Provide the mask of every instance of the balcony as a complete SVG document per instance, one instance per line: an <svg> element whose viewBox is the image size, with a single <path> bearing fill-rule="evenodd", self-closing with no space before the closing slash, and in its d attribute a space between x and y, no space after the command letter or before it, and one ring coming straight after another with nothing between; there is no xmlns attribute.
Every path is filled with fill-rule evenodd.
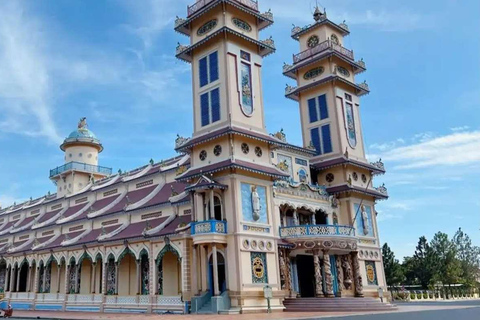
<svg viewBox="0 0 480 320"><path fill-rule="evenodd" d="M303 238L316 237L330 236L355 237L355 228L350 226L334 225L300 225L298 226L280 227L280 238Z"/></svg>
<svg viewBox="0 0 480 320"><path fill-rule="evenodd" d="M187 7L188 15L189 16L190 16L197 12L204 7L209 4L218 0L199 0L194 4L190 6ZM233 0L233 1L245 6L246 7L256 11L258 11L258 2L255 0Z"/></svg>
<svg viewBox="0 0 480 320"><path fill-rule="evenodd" d="M112 174L112 168L110 168L83 163L77 162L70 162L66 164L58 167L54 169L50 170L50 178L71 170L81 171L86 172L97 174L105 175L108 176Z"/></svg>
<svg viewBox="0 0 480 320"><path fill-rule="evenodd" d="M221 243L225 244L227 241L226 237L227 231L227 221L211 220L207 221L193 222L191 224L191 236L192 234L194 244L209 243Z"/></svg>
<svg viewBox="0 0 480 320"><path fill-rule="evenodd" d="M330 39L323 42L312 48L308 49L293 56L293 60L295 64L300 62L317 54L330 50L334 51L351 60L354 60L354 55L352 50L347 49L340 45L333 43Z"/></svg>

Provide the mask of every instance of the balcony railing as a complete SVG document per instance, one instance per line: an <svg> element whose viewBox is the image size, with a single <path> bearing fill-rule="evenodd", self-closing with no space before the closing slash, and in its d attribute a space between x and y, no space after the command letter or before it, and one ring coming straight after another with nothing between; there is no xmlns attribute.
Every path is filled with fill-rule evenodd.
<svg viewBox="0 0 480 320"><path fill-rule="evenodd" d="M297 63L324 51L331 50L335 51L352 60L354 60L354 55L352 50L347 49L340 45L334 43L330 40L327 40L314 47L294 55L293 58L294 63Z"/></svg>
<svg viewBox="0 0 480 320"><path fill-rule="evenodd" d="M188 11L188 16L192 15L193 14L208 4L212 2L218 0L199 0L194 4L190 6L187 7ZM254 10L258 11L258 4L257 0L233 0L245 6Z"/></svg>
<svg viewBox="0 0 480 320"><path fill-rule="evenodd" d="M191 235L208 234L214 233L221 234L226 234L227 232L227 221L210 220L209 221L193 222L191 226Z"/></svg>
<svg viewBox="0 0 480 320"><path fill-rule="evenodd" d="M94 173L98 173L106 175L111 175L112 173L112 168L110 168L83 163L77 162L70 162L66 164L58 167L54 169L50 170L50 177L52 177L60 174L67 171L72 170L76 170Z"/></svg>
<svg viewBox="0 0 480 320"><path fill-rule="evenodd" d="M315 237L332 236L355 237L355 230L352 226L334 225L297 225L299 226L280 227L280 238L292 238Z"/></svg>

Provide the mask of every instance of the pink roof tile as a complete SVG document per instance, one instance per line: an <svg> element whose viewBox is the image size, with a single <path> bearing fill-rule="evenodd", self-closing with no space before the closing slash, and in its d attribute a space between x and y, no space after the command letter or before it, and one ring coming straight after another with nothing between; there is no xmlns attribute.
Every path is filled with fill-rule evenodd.
<svg viewBox="0 0 480 320"><path fill-rule="evenodd" d="M41 249L53 248L61 246L61 243L67 239L65 238L66 234L63 234L53 241L53 242L42 248ZM78 236L84 232L84 230L80 231L78 231L67 233L69 237L69 239L72 239Z"/></svg>
<svg viewBox="0 0 480 320"><path fill-rule="evenodd" d="M147 207L156 205L169 202L169 199L172 195L172 187L175 192L180 193L184 191L187 184L180 182L171 182L173 183L168 183L164 185L162 189L149 201L141 207Z"/></svg>
<svg viewBox="0 0 480 320"><path fill-rule="evenodd" d="M24 219L20 224L15 227L15 229L19 228L23 226L26 226L27 225L35 219L35 217L28 217Z"/></svg>
<svg viewBox="0 0 480 320"><path fill-rule="evenodd" d="M163 217L161 218L155 219L142 221L137 223L133 223L131 224L126 228L118 234L108 239L108 241L128 238L143 237L143 232L147 225L147 221L149 222L151 228L154 228L158 226L162 223L167 219L167 217Z"/></svg>
<svg viewBox="0 0 480 320"><path fill-rule="evenodd" d="M126 207L127 203L132 204L138 202L152 192L157 186L158 185L154 185L140 189L128 192L127 195L112 208L103 214L115 213L121 211ZM127 199L128 196L128 201Z"/></svg>
<svg viewBox="0 0 480 320"><path fill-rule="evenodd" d="M89 203L85 203L83 204L82 204L74 206L68 208L63 215L64 219L65 218L69 217L75 214L79 211L86 207L88 204Z"/></svg>
<svg viewBox="0 0 480 320"><path fill-rule="evenodd" d="M58 210L57 210L45 213L42 217L42 218L39 219L38 223L42 223L51 219L52 218L62 210L62 209Z"/></svg>
<svg viewBox="0 0 480 320"><path fill-rule="evenodd" d="M12 226L20 220L15 220L17 221L11 221L5 224L3 228L0 229L0 231L4 231L9 229Z"/></svg>

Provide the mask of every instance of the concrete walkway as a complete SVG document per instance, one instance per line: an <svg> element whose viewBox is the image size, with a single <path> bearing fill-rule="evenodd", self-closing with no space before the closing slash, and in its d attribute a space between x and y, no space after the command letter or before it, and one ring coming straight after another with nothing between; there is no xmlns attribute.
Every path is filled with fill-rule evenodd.
<svg viewBox="0 0 480 320"><path fill-rule="evenodd" d="M14 311L14 318L49 319L73 319L77 320L98 319L135 320L140 318L150 320L158 319L159 320L188 320L192 319L199 320L225 320L229 319L240 320L279 319L313 319L346 316L363 315L389 313L398 313L413 312L433 310L440 310L461 309L479 307L480 302L471 301L474 303L464 304L456 304L450 303L447 305L433 302L427 305L422 305L411 303L402 303L398 305L398 310L386 312L338 312L334 313L318 312L294 312L279 312L271 314L253 314L231 315L174 315L130 314L98 313L74 312L20 311Z"/></svg>

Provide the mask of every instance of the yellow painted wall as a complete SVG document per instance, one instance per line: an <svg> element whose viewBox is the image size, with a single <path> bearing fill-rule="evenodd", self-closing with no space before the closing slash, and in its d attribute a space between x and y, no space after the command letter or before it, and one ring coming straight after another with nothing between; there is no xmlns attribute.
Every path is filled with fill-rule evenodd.
<svg viewBox="0 0 480 320"><path fill-rule="evenodd" d="M163 260L163 295L168 296L175 296L179 294L179 277L178 270L179 270L177 257L169 251L168 253L164 255Z"/></svg>

